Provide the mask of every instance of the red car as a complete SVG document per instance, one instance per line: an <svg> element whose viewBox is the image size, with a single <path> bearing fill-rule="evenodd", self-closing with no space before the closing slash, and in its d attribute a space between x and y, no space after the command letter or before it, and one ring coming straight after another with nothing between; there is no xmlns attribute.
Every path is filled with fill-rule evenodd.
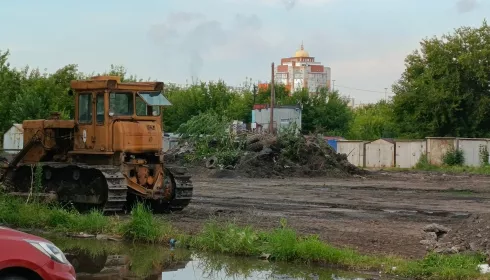
<svg viewBox="0 0 490 280"><path fill-rule="evenodd" d="M40 237L29 234L8 228L0 226L0 280L71 280L76 279L74 268L66 258L62 251L49 241Z"/></svg>

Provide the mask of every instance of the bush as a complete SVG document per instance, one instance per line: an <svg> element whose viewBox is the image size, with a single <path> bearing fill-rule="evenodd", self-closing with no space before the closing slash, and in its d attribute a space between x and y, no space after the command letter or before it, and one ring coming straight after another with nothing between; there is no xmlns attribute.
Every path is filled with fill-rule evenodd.
<svg viewBox="0 0 490 280"><path fill-rule="evenodd" d="M431 164L430 163L428 159L427 154L423 153L420 157L418 161L415 166L415 169L428 170L429 170L435 167Z"/></svg>
<svg viewBox="0 0 490 280"><path fill-rule="evenodd" d="M443 156L443 160L442 158L444 164L450 166L462 166L464 163L465 162L463 150L456 149L454 150L449 151Z"/></svg>
<svg viewBox="0 0 490 280"><path fill-rule="evenodd" d="M489 159L490 155L488 150L486 146L487 145L480 145L479 149L480 163L481 167L484 167L489 165Z"/></svg>

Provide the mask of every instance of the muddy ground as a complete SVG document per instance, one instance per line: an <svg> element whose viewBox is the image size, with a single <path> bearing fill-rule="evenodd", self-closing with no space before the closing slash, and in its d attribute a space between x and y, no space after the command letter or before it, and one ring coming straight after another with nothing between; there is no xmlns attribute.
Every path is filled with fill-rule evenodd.
<svg viewBox="0 0 490 280"><path fill-rule="evenodd" d="M242 178L210 178L205 174L194 172L195 199L182 213L168 215L177 227L191 232L200 229L203 223L211 216L217 216L223 220L234 220L241 224L249 224L264 229L272 228L278 226L281 217L287 218L288 224L304 234L318 234L322 239L338 246L348 246L364 253L379 254L394 254L412 258L421 258L426 252L425 246L419 243L423 238L423 227L431 223L438 223L450 228L455 227L471 214L488 212L490 208L490 177L473 175L452 175L424 172L386 172L378 171L368 177L332 178L256 179Z"/></svg>

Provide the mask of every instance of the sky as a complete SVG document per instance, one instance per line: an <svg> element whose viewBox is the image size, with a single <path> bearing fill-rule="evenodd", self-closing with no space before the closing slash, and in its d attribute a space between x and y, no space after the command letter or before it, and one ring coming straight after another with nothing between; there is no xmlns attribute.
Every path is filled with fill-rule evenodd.
<svg viewBox="0 0 490 280"><path fill-rule="evenodd" d="M330 67L335 86L342 94L354 98L357 104L377 101L385 97L385 87L390 93L392 84L398 80L404 70L404 58L418 47L423 38L446 34L461 26L480 26L485 18L490 16L490 0L161 0L47 1L25 0L21 1L5 0L0 7L0 51L9 50L11 66L20 67L27 65L52 72L68 64L78 64L80 71L91 73L109 70L111 64L125 66L129 73L145 79L149 78L171 83L184 84L199 80L208 81L221 79L233 86L238 86L248 79L254 82L270 80L271 62L279 64L282 57L292 57L303 41L305 49L317 60Z"/></svg>

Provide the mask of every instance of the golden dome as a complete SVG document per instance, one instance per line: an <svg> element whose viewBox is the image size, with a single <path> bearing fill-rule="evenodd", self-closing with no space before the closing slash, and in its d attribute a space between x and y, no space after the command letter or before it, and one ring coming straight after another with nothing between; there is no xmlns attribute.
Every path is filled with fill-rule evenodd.
<svg viewBox="0 0 490 280"><path fill-rule="evenodd" d="M303 44L302 42L300 50L296 51L295 56L296 57L309 57L309 54L306 50L305 52Z"/></svg>

